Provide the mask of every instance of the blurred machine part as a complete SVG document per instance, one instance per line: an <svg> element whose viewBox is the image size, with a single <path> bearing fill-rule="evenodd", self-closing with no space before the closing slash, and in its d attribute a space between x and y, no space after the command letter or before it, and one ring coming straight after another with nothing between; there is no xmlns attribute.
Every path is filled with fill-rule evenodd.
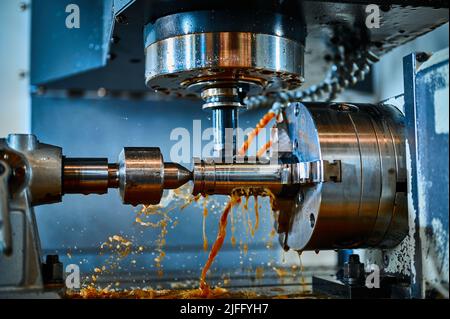
<svg viewBox="0 0 450 319"><path fill-rule="evenodd" d="M39 143L33 135L16 134L0 140L1 213L1 258L0 292L10 296L13 292L43 294L45 287L62 288L59 259L50 255L42 269L39 242L32 206L60 201L64 193L103 194L110 188L119 188L124 204L154 204L160 201L163 189L173 189L193 179L195 193L224 194L250 188L256 193L269 188L277 197L279 213L276 226L283 249L306 250L369 248L362 262L383 265L383 286L378 297L424 297L428 290L448 297L448 255L443 248L448 242L448 219L438 210L430 211L425 204L436 192L421 188L429 182L434 186L435 171L422 171L422 164L433 154L428 152L424 158L420 151L426 146L443 147L446 137L448 154L448 124L435 119L435 133L444 135L444 141L437 141L437 136L421 135L420 105L433 105L442 114L441 95L448 91L448 51L439 55L436 62L425 63L418 69L412 61L411 72L405 72L405 116L387 103L372 105L327 102L321 103L303 103L303 99L318 100L325 92L331 100L345 88L364 79L372 64L390 50L448 21L448 4L444 1L416 1L409 6L392 3L380 5L385 23L379 28L369 28L366 23L366 2L350 3L343 1L251 1L239 4L239 11L229 9L230 1L182 3L178 1L81 1L78 5L82 13L81 28L62 27L65 22L64 5L43 1L33 1L32 56L31 81L37 94L47 94L64 89L70 97L83 95L84 90L101 88L102 96L127 90L142 96L143 84L160 93L164 99L202 97L204 109L212 110L215 157L196 162L192 172L177 163L165 163L158 148L124 148L116 164L100 158L64 158L59 147ZM239 126L238 110L247 106L271 106L274 102L281 103L281 118L278 122L278 150L269 161L244 159L240 162L236 156L236 130ZM353 254L337 281L315 278L314 290L332 287L321 291L344 297L355 297L352 288L365 290L363 265ZM441 271L433 278L434 286L427 290L424 284L431 282L420 270L427 269L425 245L435 246ZM431 223L431 229L445 238L438 244L429 242L423 223ZM424 61L433 57L413 54L413 60ZM302 85L310 91L294 91ZM51 34L51 43L41 35ZM431 81L435 71L441 78ZM422 71L428 75L420 82Z"/></svg>

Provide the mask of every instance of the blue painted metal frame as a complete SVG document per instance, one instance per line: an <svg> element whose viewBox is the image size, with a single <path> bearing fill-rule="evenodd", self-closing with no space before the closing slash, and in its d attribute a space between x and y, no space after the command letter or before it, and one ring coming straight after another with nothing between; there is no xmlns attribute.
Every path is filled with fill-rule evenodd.
<svg viewBox="0 0 450 319"><path fill-rule="evenodd" d="M31 84L40 85L106 65L113 25L113 0L79 0L75 2L71 0L62 0L57 2L45 0L35 0L32 7L31 64ZM67 6L72 3L78 5L80 12L80 28L74 28L70 29L66 27L66 19L69 14L65 11Z"/></svg>
<svg viewBox="0 0 450 319"><path fill-rule="evenodd" d="M430 273L423 261L430 258L434 258L434 262L438 263L448 270L448 253L449 209L448 201L449 197L449 133L437 133L435 119L440 116L448 116L448 114L435 114L438 110L434 95L437 90L448 90L448 73L443 72L443 68L448 67L448 53L447 58L425 67L420 67L418 60L423 54L412 54L404 58L405 111L408 143L410 158L410 194L413 201L409 203L410 213L410 218L414 218L415 232L414 236L415 252L413 264L415 271L412 275L412 298L425 298L425 282ZM447 244L433 245L436 236L446 237ZM443 226L437 230L436 222ZM441 274L445 269L440 268Z"/></svg>

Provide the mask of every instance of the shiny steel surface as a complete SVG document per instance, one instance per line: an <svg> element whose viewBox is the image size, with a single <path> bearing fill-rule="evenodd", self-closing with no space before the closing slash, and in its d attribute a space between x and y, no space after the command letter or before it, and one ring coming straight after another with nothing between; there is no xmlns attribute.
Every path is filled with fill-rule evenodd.
<svg viewBox="0 0 450 319"><path fill-rule="evenodd" d="M120 193L122 197L123 203L135 205L142 204L158 204L162 196L164 180L164 165L163 158L160 152L159 148L155 148L125 147L119 155L119 183Z"/></svg>
<svg viewBox="0 0 450 319"><path fill-rule="evenodd" d="M163 185L164 189L175 189L181 186L187 182L192 179L192 173L188 170L179 164L175 163L167 162L169 163L164 163L164 183Z"/></svg>
<svg viewBox="0 0 450 319"><path fill-rule="evenodd" d="M0 293L12 290L16 292L35 291L42 293L45 282L42 275L42 263L39 238L34 214L33 206L50 203L61 200L63 193L104 194L110 188L120 188L124 203L137 204L159 204L163 188L177 188L191 179L191 172L178 164L171 163L163 164L159 148L124 148L119 164L108 164L106 158L63 158L59 147L40 143L34 135L22 134L14 134L5 139L0 139L0 270Z"/></svg>
<svg viewBox="0 0 450 319"><path fill-rule="evenodd" d="M201 96L205 103L203 105L203 109L210 109L212 113L212 126L214 133L214 157L230 158L234 155L236 155L236 142L237 138L236 134L238 126L238 109L244 106L241 95L244 92L234 84L224 83L215 82L216 87L210 87L203 90Z"/></svg>
<svg viewBox="0 0 450 319"><path fill-rule="evenodd" d="M222 4L217 0L213 2L203 3L200 7L196 4L191 2L179 3L174 3L173 6L178 8L178 10L170 10L169 12L161 13L153 18L154 22L147 24L144 29L144 42L146 46L161 40L180 35L195 34L207 32L244 32L274 35L294 40L303 43L305 42L306 32L301 10L298 6L287 8L289 7L272 3L267 6L260 0L254 1L239 2L239 10L236 10L235 5L230 5L230 1L223 1Z"/></svg>
<svg viewBox="0 0 450 319"><path fill-rule="evenodd" d="M119 186L119 165L114 163L110 164L108 164L108 187L111 188L118 188Z"/></svg>
<svg viewBox="0 0 450 319"><path fill-rule="evenodd" d="M205 103L203 105L203 109L228 108L241 108L245 107L242 101L241 95L246 91L241 88L238 88L238 84L227 83L223 83L217 81L207 84L212 86L207 88L206 88L201 92L201 96Z"/></svg>
<svg viewBox="0 0 450 319"><path fill-rule="evenodd" d="M6 243L5 247L7 256L0 254L0 292L11 289L18 292L44 289L41 271L40 243L34 213L32 206L57 202L61 200L62 161L61 148L54 146L40 143L34 135L28 134L10 134L7 139L0 139L0 155L3 163L8 166L5 172L9 172L9 176L4 175L0 180L1 211L2 217L0 221L0 236L6 235ZM5 199L5 181L8 185Z"/></svg>
<svg viewBox="0 0 450 319"><path fill-rule="evenodd" d="M109 182L108 160L105 158L65 158L63 161L63 191L65 194L72 193L78 193L89 194L94 193L99 194L103 194L107 193L109 185L108 180Z"/></svg>
<svg viewBox="0 0 450 319"><path fill-rule="evenodd" d="M162 155L159 148L151 147L125 147L119 155L118 171L119 187L123 203L135 205L142 204L158 204L162 198L163 189L174 189L179 187L191 179L191 172L177 163L164 163Z"/></svg>
<svg viewBox="0 0 450 319"><path fill-rule="evenodd" d="M243 161L239 158L231 163L216 162L212 159L200 161L195 161L193 172L194 189L193 190L194 195L199 194L212 194L229 195L234 191L244 189L254 194L260 193L264 190L269 190L275 195L281 195L285 196L298 191L300 185L311 187L311 186L322 182L327 181L325 172L327 165L321 161L288 163L273 163L266 159L257 159L250 161Z"/></svg>
<svg viewBox="0 0 450 319"><path fill-rule="evenodd" d="M174 189L179 187L191 179L192 173L182 166L176 163L162 163L162 158L158 148L135 148L131 150L127 148L123 151L124 157L119 164L108 163L107 158L64 158L63 165L63 194L75 193L90 194L103 194L107 193L109 188L120 188L124 201L131 201L130 196L133 198L133 202L146 204L152 198L158 198L161 188L166 189ZM158 175L161 168L162 170L162 175ZM161 156L161 162L158 160ZM143 176L136 177L141 174Z"/></svg>
<svg viewBox="0 0 450 319"><path fill-rule="evenodd" d="M29 177L28 191L32 205L48 204L61 201L62 191L62 149L56 146L40 143L34 135L28 134L10 134L7 139L6 142L10 148L22 154L26 159L28 167L28 179Z"/></svg>
<svg viewBox="0 0 450 319"><path fill-rule="evenodd" d="M243 188L267 188L276 194L280 193L282 186L283 167L278 164L273 165L269 164L243 163L228 164L216 163L212 160L207 162L203 161L195 164L193 172L194 186L193 194L230 194L233 190Z"/></svg>
<svg viewBox="0 0 450 319"><path fill-rule="evenodd" d="M214 133L214 148L215 156L226 157L230 157L236 154L236 131L238 127L238 110L233 107L226 107L222 108L212 109L212 126Z"/></svg>
<svg viewBox="0 0 450 319"><path fill-rule="evenodd" d="M253 83L262 90L267 91L282 89L293 89L301 85L303 79L303 45L296 41L283 37L271 35L246 32L207 32L175 36L152 43L145 49L146 57L146 67L145 74L147 87L164 93L184 96L189 95L200 95L202 87L199 83L214 81L230 81L234 83L245 82ZM191 86L197 88L193 91L186 90Z"/></svg>
<svg viewBox="0 0 450 319"><path fill-rule="evenodd" d="M302 104L293 102L287 110L291 137L296 139L294 153L298 158L320 159L328 161L341 160L341 183L328 182L301 189L293 203L291 212L286 212L289 222L284 224L289 229L281 229L285 234L279 239L288 247L298 250L310 250L367 247L392 247L398 244L407 233L407 218L405 188L405 154L403 124L403 116L396 108L386 105L359 105L316 103Z"/></svg>

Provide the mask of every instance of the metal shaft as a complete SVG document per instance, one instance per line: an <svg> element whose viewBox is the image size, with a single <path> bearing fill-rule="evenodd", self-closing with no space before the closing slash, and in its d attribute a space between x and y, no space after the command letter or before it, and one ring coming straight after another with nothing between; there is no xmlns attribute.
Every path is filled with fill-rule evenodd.
<svg viewBox="0 0 450 319"><path fill-rule="evenodd" d="M176 189L192 179L192 173L182 166L176 163L164 163L159 148L141 148L133 147L129 148L124 148L119 158L119 163L108 163L107 158L63 158L63 194L103 194L107 193L109 188L119 188L124 203L133 205L142 204L155 204L159 203L164 189Z"/></svg>
<svg viewBox="0 0 450 319"><path fill-rule="evenodd" d="M193 194L217 194L228 195L237 189L246 189L256 193L265 189L269 189L273 194L278 194L292 181L291 177L292 173L290 165L263 163L235 163L231 164L201 161L195 164L193 172L194 187Z"/></svg>
<svg viewBox="0 0 450 319"><path fill-rule="evenodd" d="M214 144L215 156L228 158L236 155L236 131L238 123L238 112L237 108L233 107L227 107L223 108L212 109L212 125L214 132Z"/></svg>
<svg viewBox="0 0 450 319"><path fill-rule="evenodd" d="M238 109L243 106L242 100L243 92L240 88L232 86L227 86L209 87L202 92L202 97L205 102L203 105L203 109L210 109L212 112L212 125L214 132L214 156L231 163L233 158L236 154L236 137L238 125Z"/></svg>
<svg viewBox="0 0 450 319"><path fill-rule="evenodd" d="M64 158L63 163L63 193L68 194L73 193L92 194L90 193L103 194L107 193L108 188L118 188L118 169L117 164L108 164L108 160L105 158Z"/></svg>

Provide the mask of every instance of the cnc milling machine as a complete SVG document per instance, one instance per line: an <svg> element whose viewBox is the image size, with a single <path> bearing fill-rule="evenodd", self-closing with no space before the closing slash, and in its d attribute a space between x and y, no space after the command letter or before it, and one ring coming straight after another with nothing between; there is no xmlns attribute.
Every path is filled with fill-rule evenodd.
<svg viewBox="0 0 450 319"><path fill-rule="evenodd" d="M437 92L448 92L448 49L438 53L412 53L403 59L404 95L401 110L390 101L375 103L342 102L336 98L345 90L367 80L372 66L390 51L448 22L448 3L444 1L410 1L407 6L400 1L240 1L77 1L81 16L80 29L66 28L67 4L36 0L32 2L31 73L35 134L12 134L0 140L0 295L41 294L62 281L61 264L51 256L43 261L34 207L60 202L68 194L107 194L110 188L116 188L124 205L159 205L165 190L174 190L187 183L193 183L192 195L226 195L246 189L256 196L268 189L277 199L277 217L274 224L280 247L285 250L309 251L362 249L361 260L354 254L343 264L342 273L335 278L312 277L312 290L341 297L355 296L356 290L367 296L421 298L436 292L448 298L448 111L443 113ZM213 154L205 158L194 158L186 165L165 159L159 144L124 146L116 160L109 161L107 157L68 156L61 147L44 143L38 133L55 134L60 123L56 123L52 133L38 124L46 110L42 99L72 101L99 88L113 99L144 99L148 94L166 104L189 99L193 109L184 111L180 118L202 110L210 119L213 132ZM265 109L277 114L271 151L256 158L241 152L238 135L240 114ZM357 290L363 287L366 275L363 263L381 265L383 275L381 291ZM378 28L367 25L368 5L378 7L383 21ZM447 130L429 130L431 115L447 117ZM428 275L430 251L439 269L431 280ZM73 107L69 112L91 114L84 108ZM432 239L438 236L444 238L438 243Z"/></svg>

